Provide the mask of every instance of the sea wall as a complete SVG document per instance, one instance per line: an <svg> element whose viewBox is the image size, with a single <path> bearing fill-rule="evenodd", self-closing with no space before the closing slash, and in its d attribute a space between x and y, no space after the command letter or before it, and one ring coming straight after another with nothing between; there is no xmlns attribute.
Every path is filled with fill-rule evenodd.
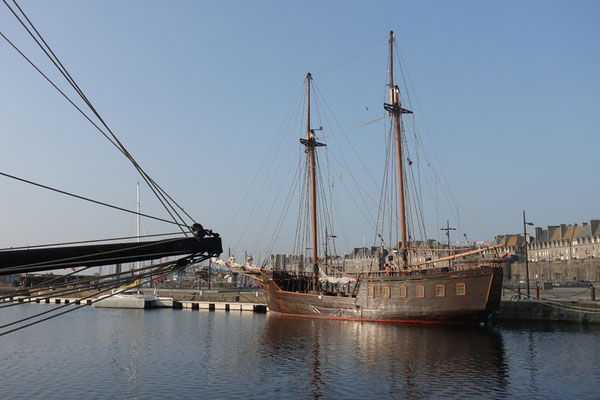
<svg viewBox="0 0 600 400"><path fill-rule="evenodd" d="M576 301L548 301L526 300L518 301L502 301L499 312L493 314L492 319L498 321L529 321L552 322L567 322L585 324L600 324L600 302Z"/></svg>
<svg viewBox="0 0 600 400"><path fill-rule="evenodd" d="M529 262L529 277L531 280L556 281L569 281L573 280L600 281L600 259L596 258L588 258L590 259L561 260L551 261ZM505 265L504 274L505 279L518 281L526 279L526 270L524 262L514 262Z"/></svg>

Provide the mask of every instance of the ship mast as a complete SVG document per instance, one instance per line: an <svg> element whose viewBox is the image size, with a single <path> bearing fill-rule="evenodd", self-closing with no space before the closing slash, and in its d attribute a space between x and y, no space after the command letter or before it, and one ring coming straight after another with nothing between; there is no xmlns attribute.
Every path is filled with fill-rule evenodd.
<svg viewBox="0 0 600 400"><path fill-rule="evenodd" d="M403 268L407 268L408 264L407 250L408 248L406 228L406 217L404 191L404 178L401 135L402 125L401 114L406 113L413 113L410 111L402 108L399 99L399 91L398 87L394 85L393 72L393 56L394 32L390 31L389 48L389 83L390 103L383 106L393 116L394 122L398 176L399 204L401 215L401 256Z"/></svg>
<svg viewBox="0 0 600 400"><path fill-rule="evenodd" d="M306 127L306 139L300 139L300 142L305 145L309 158L309 162L311 185L311 214L313 245L313 292L316 293L318 285L318 261L317 257L318 243L317 235L316 180L316 170L315 147L320 146L324 146L324 144L316 142L314 130L311 129L310 114L310 85L312 78L312 76L309 72L306 77L306 106L307 110Z"/></svg>

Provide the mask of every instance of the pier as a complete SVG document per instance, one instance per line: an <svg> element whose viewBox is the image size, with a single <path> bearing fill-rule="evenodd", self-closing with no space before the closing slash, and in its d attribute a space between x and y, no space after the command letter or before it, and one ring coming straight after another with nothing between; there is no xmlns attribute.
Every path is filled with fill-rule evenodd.
<svg viewBox="0 0 600 400"><path fill-rule="evenodd" d="M160 304L153 305L149 308L167 308L189 310L197 310L235 312L244 312L265 313L268 311L262 295L259 291L222 291L214 290L210 291L178 289L180 290L158 290ZM70 305L92 305L98 297L84 298L90 296L91 292L81 292L79 297L52 297L48 295L35 297L19 296L11 297L7 300L21 303L53 304ZM174 299L170 302L166 303L160 300L165 299L165 294Z"/></svg>
<svg viewBox="0 0 600 400"><path fill-rule="evenodd" d="M239 311L249 311L257 313L267 313L267 308L266 304L254 303L217 302L203 301L182 301L180 304L184 310L202 310L215 311L219 310L228 312Z"/></svg>

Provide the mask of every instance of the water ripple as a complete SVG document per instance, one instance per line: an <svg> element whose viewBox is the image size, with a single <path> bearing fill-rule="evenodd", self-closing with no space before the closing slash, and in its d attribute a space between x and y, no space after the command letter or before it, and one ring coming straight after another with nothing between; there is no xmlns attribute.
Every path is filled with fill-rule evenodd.
<svg viewBox="0 0 600 400"><path fill-rule="evenodd" d="M486 398L499 399L511 397L532 399L569 398L594 399L600 390L600 374L593 372L600 355L598 330L560 326L528 325L487 328L454 328L386 325L313 320L246 313L194 312L170 310L104 310L86 308L32 328L0 338L1 398L21 399L106 398L139 399L186 398L236 399L259 398L337 398ZM5 309L0 316L0 321L10 321L46 308L50 306L33 304Z"/></svg>

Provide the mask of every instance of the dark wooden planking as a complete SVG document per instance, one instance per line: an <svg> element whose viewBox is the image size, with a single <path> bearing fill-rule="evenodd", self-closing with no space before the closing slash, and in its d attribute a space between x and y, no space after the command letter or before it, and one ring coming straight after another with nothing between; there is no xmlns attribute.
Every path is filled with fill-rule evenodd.
<svg viewBox="0 0 600 400"><path fill-rule="evenodd" d="M0 275L6 275L24 272L30 272L43 271L61 268L74 267L107 265L163 258L169 256L177 256L191 254L205 254L211 256L216 256L222 253L221 237L189 237L191 238L170 239L137 243L124 243L61 247L25 250L9 250L0 252Z"/></svg>
<svg viewBox="0 0 600 400"><path fill-rule="evenodd" d="M322 294L298 293L281 290L271 279L263 288L266 294L270 311L284 314L320 318L334 318L367 321L419 323L475 323L486 320L490 313L499 309L502 278L502 269L495 267L484 267L470 270L433 273L422 275L370 276L362 278L356 297L329 296ZM465 283L466 293L463 297L457 294L456 285L460 283ZM442 298L435 295L436 285L445 285L445 294ZM424 297L416 297L417 286L423 286L425 291ZM401 286L406 286L407 298L400 298L399 292ZM382 298L384 287L390 287L390 298ZM374 297L368 297L368 287L374 287Z"/></svg>

